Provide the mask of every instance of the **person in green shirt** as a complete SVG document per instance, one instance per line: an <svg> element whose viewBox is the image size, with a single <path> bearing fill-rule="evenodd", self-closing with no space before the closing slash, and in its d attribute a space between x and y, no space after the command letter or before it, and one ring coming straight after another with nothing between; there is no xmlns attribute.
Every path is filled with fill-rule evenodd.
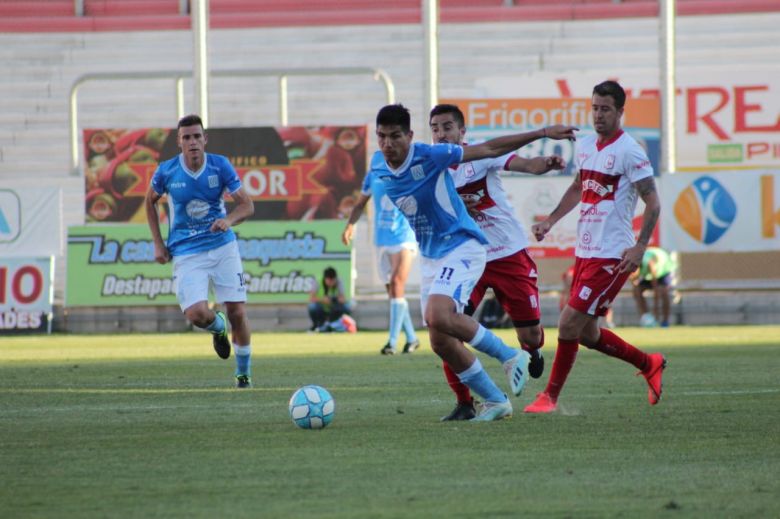
<svg viewBox="0 0 780 519"><path fill-rule="evenodd" d="M676 268L676 263L671 255L663 249L656 247L648 247L644 253L640 267L633 281L633 293L640 315L640 325L644 327L651 327L655 326L668 327L671 301L671 293L673 288ZM649 311L644 295L645 290L652 290L654 298L653 313Z"/></svg>

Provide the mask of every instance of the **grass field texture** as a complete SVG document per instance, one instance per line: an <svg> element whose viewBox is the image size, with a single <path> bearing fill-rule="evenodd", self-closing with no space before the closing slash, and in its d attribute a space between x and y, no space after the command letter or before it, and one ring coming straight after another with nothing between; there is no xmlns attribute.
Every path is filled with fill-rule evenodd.
<svg viewBox="0 0 780 519"><path fill-rule="evenodd" d="M583 348L559 402L561 411L550 416L524 415L522 409L544 385L554 353L555 333L548 330L547 369L541 380L531 380L523 395L513 400L516 415L510 420L481 424L438 421L454 404L437 359L426 344L413 355L379 356L386 334L254 334L254 390L232 390L233 359L221 362L214 354L207 334L21 337L0 340L0 518L137 518L320 517L345 518L390 517L747 517L780 517L780 327L683 327L663 330L619 329L619 335L648 351L661 351L669 358L661 404L648 406L644 380L628 365ZM336 399L336 417L330 427L317 432L297 429L288 418L287 401L294 390L307 383L326 386ZM501 387L508 386L497 362L481 358ZM507 341L514 342L513 331L500 331Z"/></svg>

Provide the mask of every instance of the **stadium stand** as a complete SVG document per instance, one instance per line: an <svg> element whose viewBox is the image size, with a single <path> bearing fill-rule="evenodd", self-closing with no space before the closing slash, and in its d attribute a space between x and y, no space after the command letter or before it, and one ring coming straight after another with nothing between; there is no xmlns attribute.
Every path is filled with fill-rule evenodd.
<svg viewBox="0 0 780 519"><path fill-rule="evenodd" d="M0 57L9 72L0 76L0 182L56 185L64 188L64 225L83 223L83 178L70 170L68 115L70 89L79 76L89 73L160 71L189 69L193 59L189 16L179 14L179 0L85 0L85 17L74 16L72 0L12 0L0 2ZM520 74L543 71L603 70L605 74L657 67L657 1L626 0L617 5L610 0L518 0L509 8L500 0L442 0L440 39L440 81L442 97L473 97L478 78L512 70ZM372 0L347 0L337 3L354 9L336 12L325 8L336 3L325 0L211 0L210 67L214 70L260 68L344 67L357 66L383 68L395 82L396 96L418 115L415 126L423 125L423 59L418 0L399 0L393 9ZM780 2L761 0L678 0L679 12L689 14L678 19L678 63L688 70L736 70L748 63L770 68L780 60ZM170 126L176 117L173 80L90 82L79 91L79 128ZM383 87L368 75L353 77L303 77L289 80L290 124L366 124L384 101ZM277 77L253 78L211 78L211 126L278 125ZM57 257L56 298L62 299L65 260ZM192 83L185 80L185 106L192 107ZM357 267L361 273L372 269L370 259ZM312 19L328 13L327 24Z"/></svg>

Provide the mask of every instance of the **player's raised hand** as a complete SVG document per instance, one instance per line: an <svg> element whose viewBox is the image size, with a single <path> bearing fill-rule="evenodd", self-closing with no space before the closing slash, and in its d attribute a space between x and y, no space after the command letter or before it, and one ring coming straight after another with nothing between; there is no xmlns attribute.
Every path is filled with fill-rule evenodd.
<svg viewBox="0 0 780 519"><path fill-rule="evenodd" d="M546 137L556 140L565 140L576 141L576 136L574 132L579 131L579 128L573 126L559 125L554 125L552 126L545 127L544 132Z"/></svg>
<svg viewBox="0 0 780 519"><path fill-rule="evenodd" d="M531 229L537 241L542 241L547 233L548 233L552 226L549 220L545 220L541 222L533 225Z"/></svg>

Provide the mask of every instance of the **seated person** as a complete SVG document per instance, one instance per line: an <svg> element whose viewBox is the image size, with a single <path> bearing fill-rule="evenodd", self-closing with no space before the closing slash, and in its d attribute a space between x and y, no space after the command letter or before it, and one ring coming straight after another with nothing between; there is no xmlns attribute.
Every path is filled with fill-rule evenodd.
<svg viewBox="0 0 780 519"><path fill-rule="evenodd" d="M348 329L354 324L354 320L349 317L351 310L351 304L346 298L343 284L336 271L333 267L328 267L324 270L322 282L310 292L308 308L309 315L312 322L310 331L355 331ZM345 330L338 329L344 324L341 319L344 315L348 317Z"/></svg>
<svg viewBox="0 0 780 519"><path fill-rule="evenodd" d="M660 324L661 327L668 327L671 299L671 292L673 288L676 265L671 255L663 249L655 247L648 247L644 254L640 267L633 278L633 293L640 315L640 325L644 327L652 327ZM644 297L644 290L653 290L654 300L654 312L650 313Z"/></svg>

